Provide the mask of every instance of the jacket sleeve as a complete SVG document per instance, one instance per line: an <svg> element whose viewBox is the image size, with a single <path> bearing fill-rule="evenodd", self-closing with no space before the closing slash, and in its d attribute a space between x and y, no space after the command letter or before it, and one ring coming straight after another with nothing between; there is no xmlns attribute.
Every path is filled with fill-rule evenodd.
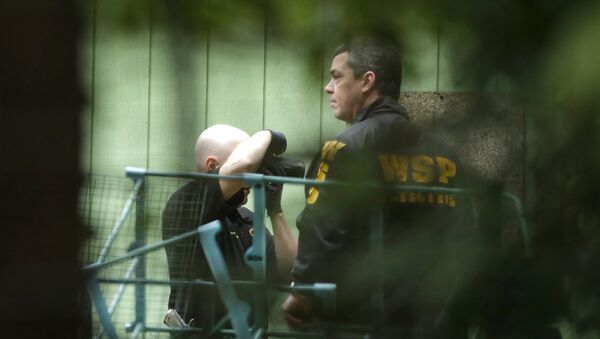
<svg viewBox="0 0 600 339"><path fill-rule="evenodd" d="M266 229L267 233L266 244L266 252L267 280L274 282L279 282L280 277L277 264L277 257L273 237L270 233L268 229Z"/></svg>
<svg viewBox="0 0 600 339"><path fill-rule="evenodd" d="M307 283L331 281L336 275L339 269L338 265L343 261L344 247L351 233L350 225L355 224L356 220L352 220L356 215L356 210L358 198L355 190L345 186L328 186L310 187L307 193L307 201L304 209L297 219L297 227L299 231L298 252L292 271L294 282ZM327 142L324 146L315 169L314 177L318 180L348 182L353 171L353 162L349 160L351 152L339 144L331 146ZM338 148L333 156L329 153L338 146Z"/></svg>
<svg viewBox="0 0 600 339"><path fill-rule="evenodd" d="M307 205L296 221L299 232L298 247L298 253L292 271L293 281L303 283L312 283L322 281L328 281L328 273L332 273L330 264L332 258L339 255L339 250L343 245L345 241L346 232L343 221L343 216L336 210L326 207L331 204L324 202L318 202L318 205Z"/></svg>

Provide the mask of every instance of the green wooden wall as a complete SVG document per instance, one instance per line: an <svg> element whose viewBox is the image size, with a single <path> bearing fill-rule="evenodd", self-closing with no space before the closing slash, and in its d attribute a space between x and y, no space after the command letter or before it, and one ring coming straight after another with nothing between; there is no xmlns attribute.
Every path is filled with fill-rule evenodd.
<svg viewBox="0 0 600 339"><path fill-rule="evenodd" d="M134 30L118 29L111 10L117 0L97 1L89 14L90 24L82 42L82 73L88 101L82 120L82 171L97 174L124 175L124 166L138 166L156 169L193 170L193 146L198 135L207 126L218 123L232 124L251 133L264 128L277 129L287 134L289 147L288 154L307 157L317 150L323 138L339 132L344 125L332 117L323 88L328 80L329 56L339 41L332 41L318 68L314 66L306 49L294 39L273 33L264 17L254 17L236 23L233 34L224 36L209 31L186 40L175 38L162 22L146 22ZM402 88L404 92L440 92L468 90L468 86L455 81L448 61L452 39L445 37L441 28L415 21L404 51L405 75Z"/></svg>

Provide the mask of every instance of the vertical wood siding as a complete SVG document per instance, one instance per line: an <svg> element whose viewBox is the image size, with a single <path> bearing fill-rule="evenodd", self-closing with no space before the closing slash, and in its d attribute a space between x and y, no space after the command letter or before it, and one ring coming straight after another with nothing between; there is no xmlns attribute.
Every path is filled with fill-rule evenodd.
<svg viewBox="0 0 600 339"><path fill-rule="evenodd" d="M193 170L193 146L198 135L207 126L218 123L231 124L252 133L264 128L282 130L288 138L290 155L307 157L316 151L323 140L343 130L343 123L334 119L329 108L328 97L322 90L329 79L330 56L338 41L331 41L319 68L313 65L307 51L292 38L288 39L270 29L267 17L255 17L235 24L234 33L226 37L210 31L186 41L173 36L161 23L149 22L134 31L115 30L110 10L114 0L97 1L89 29L83 39L81 54L83 81L87 89L88 105L83 113L82 171L98 174L123 175L125 166L142 166L156 169ZM413 38L406 44L403 92L461 91L467 88L451 80L446 54L444 36L439 30L414 26Z"/></svg>

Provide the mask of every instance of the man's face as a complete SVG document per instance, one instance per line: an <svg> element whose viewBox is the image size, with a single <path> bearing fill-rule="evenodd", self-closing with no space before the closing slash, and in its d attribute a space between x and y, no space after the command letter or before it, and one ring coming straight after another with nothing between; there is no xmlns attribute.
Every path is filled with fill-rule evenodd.
<svg viewBox="0 0 600 339"><path fill-rule="evenodd" d="M248 202L248 197L251 191L251 186L244 184L238 193L235 194L231 199L237 200L235 203L237 209ZM222 164L218 164L216 170L219 170ZM207 173L209 172L208 170Z"/></svg>
<svg viewBox="0 0 600 339"><path fill-rule="evenodd" d="M362 76L355 78L353 70L349 66L347 62L349 54L346 52L334 56L330 70L331 78L324 91L330 95L330 105L336 118L347 123L351 122L359 110L363 107L365 100L362 90L363 82Z"/></svg>

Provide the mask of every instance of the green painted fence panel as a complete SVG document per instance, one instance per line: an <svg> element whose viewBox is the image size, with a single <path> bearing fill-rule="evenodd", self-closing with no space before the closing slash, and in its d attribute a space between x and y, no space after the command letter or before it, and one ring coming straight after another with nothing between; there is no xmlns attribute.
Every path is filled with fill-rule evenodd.
<svg viewBox="0 0 600 339"><path fill-rule="evenodd" d="M85 25L82 30L82 34L79 41L80 45L79 54L80 65L81 85L85 100L80 116L80 133L81 137L80 144L80 171L88 174L91 170L92 146L92 142L91 138L93 125L92 124L94 96L93 97L94 67L94 33L95 29L94 10L94 6L89 3L82 9L85 20Z"/></svg>
<svg viewBox="0 0 600 339"><path fill-rule="evenodd" d="M321 85L320 66L315 69L308 49L302 42L283 36L276 36L269 34L267 40L265 92L265 127L281 131L286 135L288 142L288 148L285 155L309 161L311 155L319 149L320 135ZM284 190L282 201L282 207L289 225L295 230L294 220L304 206L304 191L302 186L287 185Z"/></svg>
<svg viewBox="0 0 600 339"><path fill-rule="evenodd" d="M472 74L476 71L477 65L461 65L456 61L460 59L461 53L466 52L466 46L469 45L471 36L466 32L448 26L447 23L441 22L440 26L439 47L438 92L466 92L474 90L475 86L472 82Z"/></svg>
<svg viewBox="0 0 600 339"><path fill-rule="evenodd" d="M253 17L238 22L233 26L230 34L210 32L208 45L207 116L207 126L218 124L229 124L242 129L251 134L263 128L264 92L264 63L265 49L264 18L258 17Z"/></svg>
<svg viewBox="0 0 600 339"><path fill-rule="evenodd" d="M281 42L269 39L267 45L265 89L265 127L281 131L287 136L288 142L287 154L304 154L315 151L319 146L320 115L321 95L320 69L314 69L308 51L300 44L296 44L292 41Z"/></svg>
<svg viewBox="0 0 600 339"><path fill-rule="evenodd" d="M409 92L436 91L437 87L438 65L438 32L437 28L425 22L415 22L410 28L405 44L402 55L403 59L403 79L401 91Z"/></svg>
<svg viewBox="0 0 600 339"><path fill-rule="evenodd" d="M94 89L92 156L92 172L100 174L123 175L125 166L147 166L149 82L149 24L134 31L119 30L115 25L110 6L117 6L118 0L98 1L96 15L97 21L95 38Z"/></svg>
<svg viewBox="0 0 600 339"><path fill-rule="evenodd" d="M206 35L202 34L196 39L190 38L186 39L173 33L165 25L153 25L150 64L150 98L148 163L150 168L172 170L195 171L194 160L194 144L199 134L204 128L206 117L205 106L206 96Z"/></svg>

